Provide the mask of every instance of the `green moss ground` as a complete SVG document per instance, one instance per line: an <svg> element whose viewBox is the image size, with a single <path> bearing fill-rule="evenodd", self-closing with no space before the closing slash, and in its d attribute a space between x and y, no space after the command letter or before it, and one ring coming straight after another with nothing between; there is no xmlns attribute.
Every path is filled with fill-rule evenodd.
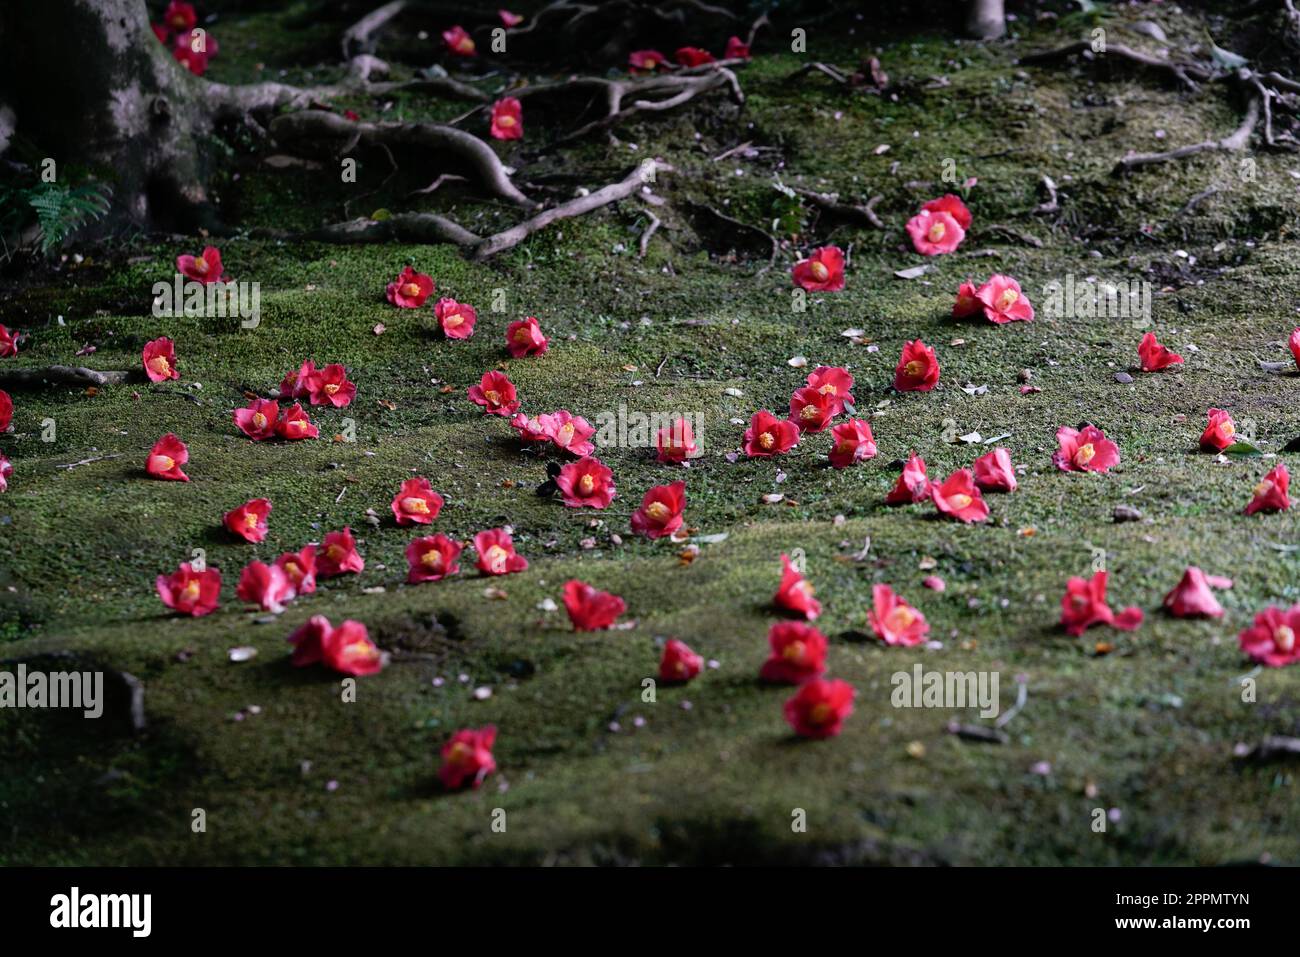
<svg viewBox="0 0 1300 957"><path fill-rule="evenodd" d="M1254 153L1255 179L1242 183L1238 157L1209 156L1116 180L1108 172L1120 154L1224 135L1238 119L1213 93L1190 96L1128 71L1018 69L1015 54L1065 39L1036 27L1015 43L976 48L937 34L879 39L883 68L906 85L898 101L845 93L817 78L786 82L800 56L761 56L744 71L745 113L701 104L527 171L593 170L587 187L622 175L645 155L662 155L681 171L657 188L677 208L702 202L764 229L787 209L772 180L882 199L883 233L806 218L801 242L852 245L848 287L792 313L786 247L773 270L670 213L644 260L635 255L644 216L632 203L559 226L485 266L440 246L331 247L234 238L220 243L229 274L262 283L262 324L150 317L150 290L199 239L115 248L21 289L0 308L31 340L14 365L62 363L88 342L96 368L132 367L148 338L173 336L183 372L180 384L17 393L14 432L0 439L16 473L0 504L0 658L27 659L54 652L133 673L145 683L149 731L128 737L113 723L0 711L0 863L439 863L537 862L1194 863L1300 858L1295 767L1234 763L1233 745L1300 731L1300 670L1260 673L1257 703L1242 703L1236 633L1264 603L1298 601L1297 516L1240 513L1271 458L1218 463L1195 448L1208 406L1226 407L1268 453L1300 434L1300 376L1262 371L1256 359L1281 361L1297 310L1295 159ZM644 448L603 449L621 494L607 512L576 512L534 495L548 459L521 452L504 420L482 418L463 390L500 362L530 410L699 412L705 455L684 473L657 464ZM786 691L756 685L782 553L802 549L825 611L832 674L858 687L857 710L837 740L795 743L780 716ZM1015 274L1031 296L1066 274L1154 282L1156 330L1187 364L1121 385L1142 333L1124 321L1050 319L1001 328L946 318L957 282L993 271ZM829 470L822 435L777 461L727 461L755 408L782 409L806 372L786 364L795 355L852 369L881 454L860 468ZM532 567L520 576L405 586L403 549L414 533L383 518L399 481L425 474L448 501L434 528L460 539L508 522ZM969 528L880 503L911 448L943 475L986 450L943 440L952 430L998 436L1027 470L1015 495L990 497L992 521ZM231 426L229 411L306 359L346 363L360 390L353 408L311 412L327 437L355 419L357 442L251 443ZM889 675L920 662L928 669L999 671L1005 708L1024 674L1029 698L1002 747L965 743L943 731L956 712L891 708ZM239 569L350 524L361 539L365 573L327 581L271 624L233 598ZM332 171L270 170L241 153L223 174L221 198L244 225L305 226L345 215ZM312 614L359 618L397 659L344 705L334 676L290 667L284 635ZM922 200L941 193L943 159L973 177L974 234L919 281L892 277L921 259L904 247L901 225ZM228 18L213 76L234 81L333 57L333 33L295 32L297 46L265 49L281 18ZM1066 578L1091 572L1094 547L1105 549L1114 603L1148 610L1141 631L1068 638L1054 626ZM428 311L397 313L382 300L383 285L408 261L481 311L475 338L451 344L432 335ZM703 536L728 535L683 567L675 545L634 540L626 520L649 485L686 477L689 522ZM496 723L500 772L477 793L439 794L436 750L454 728ZM194 621L164 615L151 583L199 547L227 579L220 612ZM942 649L886 649L862 636L872 583L886 580L925 611ZM574 576L624 596L636 628L584 636L538 606ZM1055 427L1093 420L1120 444L1123 463L1108 476L1059 474L1049 465ZM1174 622L1157 605L1188 563L1236 578L1222 622ZM646 704L639 696L666 636L678 636L720 666ZM918 336L938 347L944 381L927 396L887 391L902 343ZM166 430L190 443L190 484L150 481L140 470L149 447ZM266 543L234 545L218 526L222 512L258 495L275 503ZM553 339L544 359L505 359L504 324L534 314ZM512 216L463 192L420 200L473 223ZM403 195L433 177L406 171L351 210L411 208ZM1031 216L1044 172L1063 189L1060 221ZM447 119L460 107L410 98L390 115ZM858 40L843 36L815 57L850 64ZM710 159L744 139L775 150L716 163ZM1041 238L1038 249L979 228L995 222ZM388 168L373 158L355 191L373 190ZM1122 811L1103 835L1090 829L1095 807ZM1140 507L1144 522L1113 524L1117 503ZM1043 392L1022 397L1016 374L1027 367ZM1183 204L1212 183L1222 190L1181 217ZM1171 37L1198 24L1160 12ZM248 664L226 660L237 644L260 650ZM190 832L192 808L207 811L207 833ZM930 572L948 581L943 595L920 587ZM791 832L792 809L807 811L807 833ZM507 832L491 831L493 808L507 810ZM861 327L878 352L840 335Z"/></svg>

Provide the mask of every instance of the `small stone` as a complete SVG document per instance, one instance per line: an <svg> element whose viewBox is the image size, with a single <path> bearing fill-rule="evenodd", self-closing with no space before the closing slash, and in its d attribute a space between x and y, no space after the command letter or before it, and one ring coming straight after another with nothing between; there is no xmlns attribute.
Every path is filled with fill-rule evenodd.
<svg viewBox="0 0 1300 957"><path fill-rule="evenodd" d="M1128 384L1133 382L1133 378L1129 373L1120 371L1122 372L1115 373L1114 377L1117 382L1123 384Z"/></svg>
<svg viewBox="0 0 1300 957"><path fill-rule="evenodd" d="M1114 507L1113 518L1116 523L1138 521L1142 519L1142 512L1137 508L1133 506L1125 504L1120 504Z"/></svg>

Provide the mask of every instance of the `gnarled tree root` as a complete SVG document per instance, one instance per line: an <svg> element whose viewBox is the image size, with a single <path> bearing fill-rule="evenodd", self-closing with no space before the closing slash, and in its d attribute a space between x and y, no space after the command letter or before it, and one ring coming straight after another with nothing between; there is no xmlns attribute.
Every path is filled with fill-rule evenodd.
<svg viewBox="0 0 1300 957"><path fill-rule="evenodd" d="M33 389L61 385L98 386L122 384L144 378L143 374L133 370L94 370L84 367L55 365L42 368L0 369L0 386L16 389Z"/></svg>

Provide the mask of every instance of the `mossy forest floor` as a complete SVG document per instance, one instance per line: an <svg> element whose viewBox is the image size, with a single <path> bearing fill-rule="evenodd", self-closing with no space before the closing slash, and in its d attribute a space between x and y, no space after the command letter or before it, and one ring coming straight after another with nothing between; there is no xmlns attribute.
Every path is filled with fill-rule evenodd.
<svg viewBox="0 0 1300 957"><path fill-rule="evenodd" d="M784 863L1107 864L1300 861L1300 803L1294 766L1235 761L1236 745L1300 732L1300 668L1258 673L1256 702L1243 702L1237 633L1264 604L1300 601L1300 514L1242 515L1259 476L1291 454L1219 462L1196 449L1207 407L1227 408L1267 454L1300 435L1300 377L1259 366L1289 360L1284 341L1297 322L1296 214L1300 159L1275 153L1215 154L1112 178L1118 156L1226 135L1240 120L1234 101L1210 89L1194 95L1122 66L1017 67L1015 56L1087 35L1090 21L1013 23L1014 40L982 45L955 41L945 25L871 34L865 21L810 32L808 55L775 52L771 36L743 72L744 112L716 96L617 131L617 139L530 157L562 117L524 116L529 139L503 151L524 183L597 188L654 155L677 167L658 184L664 225L638 257L645 207L632 201L552 228L486 265L445 246L332 246L234 238L219 242L230 275L261 283L262 324L151 316L151 290L202 237L126 241L27 274L8 289L0 320L31 337L14 367L65 363L91 343L90 367L135 368L144 341L165 334L177 341L180 383L17 392L14 430L0 441L16 469L0 509L0 658L123 669L144 682L148 730L50 713L0 712L0 863L128 864ZM495 367L507 369L529 411L698 413L704 453L686 472L657 464L647 448L601 448L620 495L606 512L576 511L534 494L551 457L522 452L505 420L481 416L464 389ZM406 200L434 177L413 160L390 180L384 156L363 157L360 184L344 187L327 156L320 170L266 165L268 148L250 141L233 145L216 186L226 216L242 226L308 227L376 209L440 209L479 231L518 215L454 187ZM788 691L757 684L782 554L801 550L823 606L831 674L857 686L857 710L834 740L797 742L780 715ZM1051 318L1001 327L947 317L959 281L997 271L1017 276L1032 299L1067 276L1153 283L1155 330L1187 363L1157 375L1133 371L1140 331L1129 320ZM730 459L754 410L781 410L815 364L847 365L881 453L857 468L829 469L825 434L774 460ZM509 523L531 568L517 576L406 586L404 548L416 532L394 526L387 505L401 480L424 474L448 501L433 529L465 541L480 529ZM295 83L330 80L342 23L313 24L289 12L222 17L210 77L235 83L280 73ZM952 439L974 431L1002 440L1025 470L1015 494L990 497L991 521L970 527L881 503L910 449L942 476L989 449ZM360 389L351 409L311 412L323 431L318 442L252 443L233 428L229 411L306 359L344 363ZM1004 745L972 744L944 731L950 719L979 723L976 712L893 708L890 676L919 662L928 670L999 672L1005 710L1022 675L1029 693ZM323 582L272 622L233 597L238 571L349 524L360 537L365 572ZM336 675L290 666L285 635L313 614L360 619L395 660L343 704ZM920 264L901 228L923 201L953 189L941 177L951 158L976 220L963 247L911 281L893 273ZM1114 603L1147 609L1141 630L1068 637L1056 626L1066 578L1088 574L1103 549ZM430 310L396 311L383 300L383 286L408 262L480 313L473 339L449 343L433 333ZM634 538L627 519L648 486L685 478L688 524L707 540L689 565L677 545ZM499 773L474 792L440 792L438 748L455 728L497 724ZM152 584L199 548L226 579L220 611L195 621L166 613ZM889 649L870 639L866 616L873 582L888 582L926 613L940 648ZM625 597L635 628L583 635L543 605L573 576ZM1089 420L1118 442L1123 463L1107 476L1058 473L1050 464L1056 427ZM846 289L793 312L789 268L799 251L830 242L852 251ZM1235 579L1222 621L1174 621L1158 605L1189 563ZM867 51L905 88L896 101L789 74L809 58L850 65ZM838 224L786 199L775 182L865 198L877 194L886 230ZM691 684L640 697L670 635L719 663ZM938 347L943 382L930 394L888 390L902 343L917 336ZM1134 47L1125 19L1157 19L1175 43L1224 25L1156 5L1124 9L1104 25ZM141 469L153 441L170 430L190 443L189 484L153 481ZM275 506L264 544L234 544L219 526L223 511L263 495ZM400 95L386 112L369 99L346 103L367 118L450 119L465 105ZM537 315L553 344L542 359L506 359L504 326ZM784 244L770 271L766 239L712 222L703 205L777 234ZM436 59L436 34L381 49L395 65ZM1059 215L1034 215L1046 173L1062 190ZM1142 521L1115 524L1117 504L1140 508ZM352 417L356 443L329 441ZM920 586L927 573L947 580L942 595ZM259 649L251 662L229 661L234 646ZM1114 811L1104 833L1094 831L1095 808ZM1021 369L1042 392L1021 395ZM1038 248L990 225L1038 237ZM744 141L757 150L713 160Z"/></svg>

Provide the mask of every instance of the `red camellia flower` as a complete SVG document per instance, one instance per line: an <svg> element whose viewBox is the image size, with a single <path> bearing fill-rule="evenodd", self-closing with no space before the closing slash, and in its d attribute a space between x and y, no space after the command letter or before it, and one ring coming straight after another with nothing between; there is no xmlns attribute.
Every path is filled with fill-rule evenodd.
<svg viewBox="0 0 1300 957"><path fill-rule="evenodd" d="M175 32L187 32L193 29L197 23L197 17L194 7L189 3L178 0L172 0L164 11L163 20L166 27Z"/></svg>
<svg viewBox="0 0 1300 957"><path fill-rule="evenodd" d="M1300 367L1300 328L1296 328L1291 334L1288 341L1288 346L1299 369ZM0 331L4 328L0 326ZM0 355L4 355L1 351Z"/></svg>
<svg viewBox="0 0 1300 957"><path fill-rule="evenodd" d="M989 509L976 485L971 471L965 468L954 471L943 483L931 482L930 487L931 497L937 509L943 514L954 517L966 523L982 522L988 518Z"/></svg>
<svg viewBox="0 0 1300 957"><path fill-rule="evenodd" d="M992 451L976 459L973 464L974 481L981 491L1011 492L1016 490L1017 483L1009 451L999 446Z"/></svg>
<svg viewBox="0 0 1300 957"><path fill-rule="evenodd" d="M799 684L819 677L825 672L828 643L824 635L816 628L803 622L776 622L770 627L768 637L770 649L770 655L760 668L760 679L766 682L782 684Z"/></svg>
<svg viewBox="0 0 1300 957"><path fill-rule="evenodd" d="M503 25L507 28L511 28L516 26L523 22L524 17L505 9L498 9L497 13Z"/></svg>
<svg viewBox="0 0 1300 957"><path fill-rule="evenodd" d="M612 471L597 458L590 456L585 456L577 461L565 465L554 480L562 494L564 504L569 507L591 507L599 509L606 508L616 495Z"/></svg>
<svg viewBox="0 0 1300 957"><path fill-rule="evenodd" d="M18 354L18 349L19 333L9 331L4 325L0 324L0 357L6 358L14 356Z"/></svg>
<svg viewBox="0 0 1300 957"><path fill-rule="evenodd" d="M267 520L272 507L269 499L259 498L247 502L224 514L223 523L228 530L248 542L255 543L263 541L268 533Z"/></svg>
<svg viewBox="0 0 1300 957"><path fill-rule="evenodd" d="M1001 274L994 274L977 290L976 295L983 305L985 317L994 324L1003 324L1014 321L1033 321L1035 314L1032 305L1015 279Z"/></svg>
<svg viewBox="0 0 1300 957"><path fill-rule="evenodd" d="M699 454L697 445L691 424L686 418L678 418L657 433L656 440L657 457L659 462L674 464L681 464Z"/></svg>
<svg viewBox="0 0 1300 957"><path fill-rule="evenodd" d="M1077 636L1096 624L1104 624L1125 630L1135 630L1143 620L1143 610L1134 606L1115 614L1106 602L1108 573L1100 570L1089 581L1079 577L1069 578L1066 592L1062 599L1061 623L1069 635Z"/></svg>
<svg viewBox="0 0 1300 957"><path fill-rule="evenodd" d="M931 391L940 379L940 368L934 349L925 345L921 339L906 342L895 371L894 388L899 391Z"/></svg>
<svg viewBox="0 0 1300 957"><path fill-rule="evenodd" d="M276 560L276 564L284 574L295 596L313 593L316 589L316 546L307 545L297 552L288 552L283 554Z"/></svg>
<svg viewBox="0 0 1300 957"><path fill-rule="evenodd" d="M366 565L357 550L349 527L345 527L342 531L328 533L316 551L317 576L323 578L333 577L347 573L360 573Z"/></svg>
<svg viewBox="0 0 1300 957"><path fill-rule="evenodd" d="M142 360L147 377L155 383L179 378L179 373L175 366L176 360L173 341L167 337L161 337L147 343L143 349Z"/></svg>
<svg viewBox="0 0 1300 957"><path fill-rule="evenodd" d="M11 396L3 390L0 390L0 432L5 432L9 430L12 421L14 408Z"/></svg>
<svg viewBox="0 0 1300 957"><path fill-rule="evenodd" d="M459 729L441 750L442 764L439 770L439 778L446 790L458 790L468 782L472 788L477 788L487 776L497 771L492 751L497 733L495 726L488 725L481 729Z"/></svg>
<svg viewBox="0 0 1300 957"><path fill-rule="evenodd" d="M1188 566L1178 585L1165 596L1163 605L1173 616L1182 618L1205 617L1218 617L1223 616L1224 610L1213 594L1212 588L1231 588L1233 583L1230 579L1207 575L1197 566Z"/></svg>
<svg viewBox="0 0 1300 957"><path fill-rule="evenodd" d="M845 281L843 253L838 246L828 246L815 249L808 258L797 263L792 270L792 277L795 284L808 291L838 291L844 288Z"/></svg>
<svg viewBox="0 0 1300 957"><path fill-rule="evenodd" d="M8 487L8 483L10 478L13 473L13 465L7 457L0 455L0 492L6 491Z"/></svg>
<svg viewBox="0 0 1300 957"><path fill-rule="evenodd" d="M1158 342L1156 335L1152 332L1147 332L1143 337L1139 345L1138 350L1142 371L1147 372L1153 372L1161 370L1175 364L1181 364L1184 360L1182 356L1175 353Z"/></svg>
<svg viewBox="0 0 1300 957"><path fill-rule="evenodd" d="M828 680L817 678L802 685L796 693L784 705L784 717L799 736L815 739L822 739L838 735L846 718L852 713L855 692L852 686L843 680Z"/></svg>
<svg viewBox="0 0 1300 957"><path fill-rule="evenodd" d="M678 481L671 484L654 486L646 492L641 505L631 516L631 527L633 531L651 539L670 536L679 530L683 523L683 511L685 503L685 482Z"/></svg>
<svg viewBox="0 0 1300 957"><path fill-rule="evenodd" d="M435 304L434 312L445 336L450 339L467 339L472 336L477 317L476 311L472 306L458 302L451 298L442 298Z"/></svg>
<svg viewBox="0 0 1300 957"><path fill-rule="evenodd" d="M279 417L278 403L272 400L253 399L247 407L234 410L233 415L234 424L251 439L258 441L269 439L276 435L276 427Z"/></svg>
<svg viewBox="0 0 1300 957"><path fill-rule="evenodd" d="M713 55L706 50L700 48L687 46L678 49L675 54L676 62L685 67L693 67L715 62Z"/></svg>
<svg viewBox="0 0 1300 957"><path fill-rule="evenodd" d="M1228 412L1215 408L1210 408L1207 413L1208 420L1207 425L1200 438L1200 447L1207 451L1222 451L1237 442L1235 424Z"/></svg>
<svg viewBox="0 0 1300 957"><path fill-rule="evenodd" d="M529 562L515 551L511 534L504 529L497 528L480 532L475 535L473 541L478 556L476 566L482 574L496 576L519 572L527 569Z"/></svg>
<svg viewBox="0 0 1300 957"><path fill-rule="evenodd" d="M930 483L927 475L925 461L918 455L914 453L909 457L897 482L885 499L886 504L891 505L911 504L922 501L930 497L929 489Z"/></svg>
<svg viewBox="0 0 1300 957"><path fill-rule="evenodd" d="M190 478L180 469L188 460L188 447L173 433L167 433L157 440L146 461L146 472L155 478L188 482Z"/></svg>
<svg viewBox="0 0 1300 957"><path fill-rule="evenodd" d="M743 59L747 60L751 58L750 46L742 41L738 37L733 35L728 39L724 55L725 59Z"/></svg>
<svg viewBox="0 0 1300 957"><path fill-rule="evenodd" d="M951 314L953 318L966 318L984 311L985 305L978 297L976 287L969 279L960 284L955 302Z"/></svg>
<svg viewBox="0 0 1300 957"><path fill-rule="evenodd" d="M345 366L339 364L331 364L312 373L305 383L312 405L328 404L336 408L346 407L354 400L357 390L356 384L347 379Z"/></svg>
<svg viewBox="0 0 1300 957"><path fill-rule="evenodd" d="M336 672L353 676L359 676L377 673L383 669L386 657L373 643L364 624L354 620L346 620L337 627L330 630L321 641L321 661Z"/></svg>
<svg viewBox="0 0 1300 957"><path fill-rule="evenodd" d="M806 386L795 391L791 397L790 408L790 420L797 424L801 432L816 433L824 431L829 425L832 418L837 414L835 397L831 393L822 392L810 386Z"/></svg>
<svg viewBox="0 0 1300 957"><path fill-rule="evenodd" d="M158 23L152 23L151 28L155 35L160 42L167 44L170 36L170 29L166 24Z"/></svg>
<svg viewBox="0 0 1300 957"><path fill-rule="evenodd" d="M1252 500L1245 509L1246 514L1253 514L1259 511L1271 512L1289 509L1289 473L1284 463L1280 463L1269 471L1255 488Z"/></svg>
<svg viewBox="0 0 1300 957"><path fill-rule="evenodd" d="M412 267L406 266L395 280L387 284L386 297L389 302L399 308L416 308L422 305L435 289L435 284L431 277L425 274L416 272Z"/></svg>
<svg viewBox="0 0 1300 957"><path fill-rule="evenodd" d="M515 386L503 372L489 371L484 374L478 384L470 387L467 392L470 400L484 408L484 414L510 416L517 412L520 406Z"/></svg>
<svg viewBox="0 0 1300 957"><path fill-rule="evenodd" d="M592 631L608 629L627 608L622 598L607 592L603 592L584 582L574 579L565 583L563 601L575 631Z"/></svg>
<svg viewBox="0 0 1300 957"><path fill-rule="evenodd" d="M841 469L857 462L864 461L875 456L877 451L869 422L858 418L834 426L831 433L834 444L829 454L829 461L833 467Z"/></svg>
<svg viewBox="0 0 1300 957"><path fill-rule="evenodd" d="M211 53L208 49L205 41L201 43L195 43L190 33L178 35L172 50L174 59L183 65L193 74L201 77L206 71Z"/></svg>
<svg viewBox="0 0 1300 957"><path fill-rule="evenodd" d="M953 194L946 194L942 197L923 203L922 212L938 213L942 212L949 214L964 231L968 231L972 223L972 216L968 208L960 198Z"/></svg>
<svg viewBox="0 0 1300 957"><path fill-rule="evenodd" d="M1253 625L1239 633L1239 646L1252 660L1270 667L1281 667L1300 661L1300 645L1297 641L1297 635L1300 631L1300 603L1285 610L1271 605L1256 615Z"/></svg>
<svg viewBox="0 0 1300 957"><path fill-rule="evenodd" d="M666 683L683 683L691 680L699 674L703 665L703 658L683 642L677 639L669 639L665 645L659 668L660 680Z"/></svg>
<svg viewBox="0 0 1300 957"><path fill-rule="evenodd" d="M1056 434L1059 448L1052 456L1053 464L1062 471L1093 471L1103 473L1120 462L1119 451L1114 442L1110 441L1100 429L1089 425L1080 431L1067 427L1060 427Z"/></svg>
<svg viewBox="0 0 1300 957"><path fill-rule="evenodd" d="M323 661L323 643L333 629L329 619L322 615L314 615L305 623L291 633L286 640L293 646L291 661L295 667L303 667Z"/></svg>
<svg viewBox="0 0 1300 957"><path fill-rule="evenodd" d="M490 134L493 138L501 140L513 140L522 139L523 135L522 122L522 103L515 97L505 97L495 102L492 108L491 117Z"/></svg>
<svg viewBox="0 0 1300 957"><path fill-rule="evenodd" d="M807 386L832 397L835 403L835 415L839 414L845 410L845 403L854 404L854 399L851 393L855 383L853 376L843 367L820 366L807 376Z"/></svg>
<svg viewBox="0 0 1300 957"><path fill-rule="evenodd" d="M198 617L209 614L218 607L221 584L221 574L214 568L206 568L201 571L195 570L190 563L182 563L170 576L158 575L156 581L156 590L163 604L182 614Z"/></svg>
<svg viewBox="0 0 1300 957"><path fill-rule="evenodd" d="M661 68L668 67L667 58L657 50L640 50L629 53L629 67L633 73L652 73Z"/></svg>
<svg viewBox="0 0 1300 957"><path fill-rule="evenodd" d="M293 591L282 569L276 565L269 565L260 561L253 561L242 569L236 592L238 598L246 602L259 605L261 609L277 615L284 610L283 603L293 597Z"/></svg>
<svg viewBox="0 0 1300 957"><path fill-rule="evenodd" d="M412 583L436 581L459 572L458 558L464 546L440 534L415 539L408 545L405 552L409 567L407 582Z"/></svg>
<svg viewBox="0 0 1300 957"><path fill-rule="evenodd" d="M310 395L308 384L311 378L317 371L313 360L305 360L297 371L292 371L286 374L279 388L280 398L306 398Z"/></svg>
<svg viewBox="0 0 1300 957"><path fill-rule="evenodd" d="M200 256L182 255L177 258L177 270L190 279L206 284L222 281L223 267L220 251L215 247L207 246Z"/></svg>
<svg viewBox="0 0 1300 957"><path fill-rule="evenodd" d="M546 353L549 341L542 332L538 320L530 316L520 321L509 323L506 333L507 348L512 358L542 355Z"/></svg>
<svg viewBox="0 0 1300 957"><path fill-rule="evenodd" d="M404 480L399 491L392 501L391 508L399 526L414 524L429 524L437 517L444 503L443 497L432 489L429 481L421 476Z"/></svg>
<svg viewBox="0 0 1300 957"><path fill-rule="evenodd" d="M796 614L810 621L816 619L821 613L821 604L814 596L814 588L792 564L786 554L781 555L783 569L781 581L772 601L777 608Z"/></svg>
<svg viewBox="0 0 1300 957"><path fill-rule="evenodd" d="M931 628L923 614L893 592L892 588L885 584L874 584L873 589L873 607L869 612L868 619L874 633L888 646L916 646L924 643Z"/></svg>
<svg viewBox="0 0 1300 957"><path fill-rule="evenodd" d="M927 256L932 256L953 252L965 238L965 230L950 213L942 211L933 212L924 210L908 221L905 227L917 252Z"/></svg>
<svg viewBox="0 0 1300 957"><path fill-rule="evenodd" d="M276 425L276 433L286 440L296 440L319 437L319 428L313 424L299 403L294 403L279 419Z"/></svg>
<svg viewBox="0 0 1300 957"><path fill-rule="evenodd" d="M744 436L743 445L746 454L751 457L764 457L786 452L798 444L800 432L798 425L790 420L779 420L767 410L761 410L754 415Z"/></svg>
<svg viewBox="0 0 1300 957"><path fill-rule="evenodd" d="M472 57L476 55L476 44L470 35L458 24L442 32L442 38L447 49L453 55L465 57Z"/></svg>
<svg viewBox="0 0 1300 957"><path fill-rule="evenodd" d="M526 443L530 443L550 441L552 437L539 416L530 417L523 413L518 413L511 420L510 424L519 434L519 438Z"/></svg>
<svg viewBox="0 0 1300 957"><path fill-rule="evenodd" d="M565 451L580 457L589 455L595 450L590 438L597 430L582 417L573 415L566 410L560 410L553 413L539 416L538 420L555 445Z"/></svg>

